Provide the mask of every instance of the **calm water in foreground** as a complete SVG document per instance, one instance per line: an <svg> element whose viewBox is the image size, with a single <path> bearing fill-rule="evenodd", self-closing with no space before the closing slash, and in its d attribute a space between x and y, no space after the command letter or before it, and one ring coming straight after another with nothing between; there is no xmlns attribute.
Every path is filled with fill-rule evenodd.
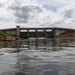
<svg viewBox="0 0 75 75"><path fill-rule="evenodd" d="M41 39L37 39L21 40L9 42L0 42L0 75L75 75L75 39L55 39L57 40L51 39L43 39L39 38Z"/></svg>

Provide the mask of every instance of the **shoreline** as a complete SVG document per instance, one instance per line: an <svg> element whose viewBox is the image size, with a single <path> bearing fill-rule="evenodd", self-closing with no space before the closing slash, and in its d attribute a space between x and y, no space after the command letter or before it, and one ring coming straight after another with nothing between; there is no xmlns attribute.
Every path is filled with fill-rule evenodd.
<svg viewBox="0 0 75 75"><path fill-rule="evenodd" d="M3 33L5 32L0 31L0 41L14 41L22 39L23 39L25 38L21 38L13 35L7 34ZM71 38L75 39L75 31L65 31L67 32L60 33L60 34L55 36L56 40L57 38L60 39L73 39Z"/></svg>

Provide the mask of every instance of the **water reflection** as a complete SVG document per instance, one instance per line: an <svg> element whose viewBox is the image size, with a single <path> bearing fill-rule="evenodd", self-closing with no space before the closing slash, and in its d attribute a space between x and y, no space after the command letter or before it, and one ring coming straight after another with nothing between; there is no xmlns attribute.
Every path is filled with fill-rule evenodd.
<svg viewBox="0 0 75 75"><path fill-rule="evenodd" d="M63 39L55 39L57 40L53 39L30 39L26 40L20 40L9 42L11 41L7 42L8 41L4 42L0 42L0 69L0 75L75 75L75 43L74 39L67 40Z"/></svg>

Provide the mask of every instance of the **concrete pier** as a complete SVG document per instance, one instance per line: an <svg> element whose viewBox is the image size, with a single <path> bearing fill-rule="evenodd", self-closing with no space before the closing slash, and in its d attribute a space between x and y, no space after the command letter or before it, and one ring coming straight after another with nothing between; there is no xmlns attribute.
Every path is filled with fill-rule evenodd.
<svg viewBox="0 0 75 75"><path fill-rule="evenodd" d="M16 36L19 37L20 37L20 26L17 26L16 31Z"/></svg>
<svg viewBox="0 0 75 75"><path fill-rule="evenodd" d="M36 29L36 37L38 40L38 33Z"/></svg>
<svg viewBox="0 0 75 75"><path fill-rule="evenodd" d="M27 38L29 38L29 30L27 30Z"/></svg>

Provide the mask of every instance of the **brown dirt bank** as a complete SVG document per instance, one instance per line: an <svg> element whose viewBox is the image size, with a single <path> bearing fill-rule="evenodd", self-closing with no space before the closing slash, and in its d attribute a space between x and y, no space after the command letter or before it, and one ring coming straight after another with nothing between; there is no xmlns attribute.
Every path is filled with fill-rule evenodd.
<svg viewBox="0 0 75 75"><path fill-rule="evenodd" d="M66 39L69 38L67 39L75 38L75 31L67 31L65 32L64 32L56 36L56 38Z"/></svg>
<svg viewBox="0 0 75 75"><path fill-rule="evenodd" d="M14 41L20 39L19 37L7 35L5 36L0 36L0 40L3 41Z"/></svg>

